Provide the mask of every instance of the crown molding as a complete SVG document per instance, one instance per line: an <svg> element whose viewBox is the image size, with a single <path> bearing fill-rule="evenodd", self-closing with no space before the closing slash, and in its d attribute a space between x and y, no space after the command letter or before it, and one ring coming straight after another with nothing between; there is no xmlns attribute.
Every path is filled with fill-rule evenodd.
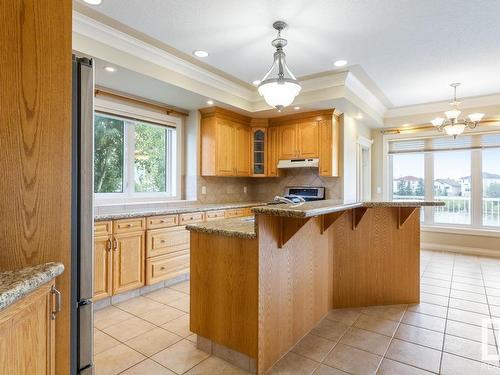
<svg viewBox="0 0 500 375"><path fill-rule="evenodd" d="M247 101L255 100L258 95L256 91L248 88L242 85L203 68L162 49L145 42L135 37L104 24L76 11L73 11L73 32L113 47L134 56L139 56L143 59L164 67L168 67L168 69L189 78L239 97ZM78 50L78 45L73 47Z"/></svg>

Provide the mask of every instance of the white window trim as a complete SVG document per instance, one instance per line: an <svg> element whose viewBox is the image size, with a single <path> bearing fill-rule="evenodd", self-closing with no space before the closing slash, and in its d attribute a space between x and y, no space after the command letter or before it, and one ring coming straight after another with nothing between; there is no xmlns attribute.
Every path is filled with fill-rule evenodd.
<svg viewBox="0 0 500 375"><path fill-rule="evenodd" d="M432 207L425 207L425 220L421 224L422 231L431 231L435 232L468 234L486 235L499 234L500 228L479 224L482 219L482 178L476 178L476 184L471 188L475 188L471 196L471 224L458 224L434 223L434 217L432 213ZM423 131L413 135L403 133L397 134L384 134L382 138L383 160L382 170L383 178L383 190L382 195L385 200L392 200L392 169L391 156L389 153L389 142L398 139L416 139L443 136L435 130L430 131ZM433 200L434 163L433 158L434 153L424 153L424 176L426 196L425 200ZM471 177L473 173L482 175L482 158L477 156L482 151L471 149ZM468 135L485 134L500 130L500 126L495 125L472 130L467 130L463 133ZM477 165L473 165L474 161ZM476 202L472 201L476 198Z"/></svg>
<svg viewBox="0 0 500 375"><path fill-rule="evenodd" d="M372 173L371 169L372 157L372 153L371 151L374 140L361 136L359 136L357 140L356 159L356 168L357 176L356 180L357 198L359 201L364 200L363 194L366 194L371 197L371 179ZM363 150L368 150L368 167L367 180L369 181L368 186L368 191L366 192L363 191L363 185L367 184L364 180L362 163L363 165L362 154Z"/></svg>
<svg viewBox="0 0 500 375"><path fill-rule="evenodd" d="M171 165L172 171L172 178L176 181L171 185L173 189L172 193L167 192L155 193L95 193L94 196L96 206L136 203L145 203L175 201L180 201L182 196L181 187L182 160L183 150L183 146L182 141L184 128L182 119L178 117L168 115L164 113L126 104L106 98L96 97L94 108L95 112L100 112L111 117L115 116L126 121L128 117L143 121L147 123L165 125L176 129L176 142L172 142L172 154L176 155L176 163ZM126 153L129 160L134 160L134 150L130 150L127 146L130 141L130 137L135 137L132 126L127 126L124 140L125 144L124 154ZM133 163L127 162L124 171L124 184L128 182L128 177L133 171ZM167 159L167 163L172 161Z"/></svg>

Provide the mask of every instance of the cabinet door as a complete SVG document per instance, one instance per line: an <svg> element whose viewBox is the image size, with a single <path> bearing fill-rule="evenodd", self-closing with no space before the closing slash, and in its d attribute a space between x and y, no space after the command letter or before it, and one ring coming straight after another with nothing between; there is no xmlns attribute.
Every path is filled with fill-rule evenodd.
<svg viewBox="0 0 500 375"><path fill-rule="evenodd" d="M279 131L279 159L292 159L298 157L297 136L297 127L296 123L291 125L285 125L278 127Z"/></svg>
<svg viewBox="0 0 500 375"><path fill-rule="evenodd" d="M113 237L116 242L116 247L113 252L113 294L115 294L138 288L144 285L145 250L145 236L144 231L134 233L118 234Z"/></svg>
<svg viewBox="0 0 500 375"><path fill-rule="evenodd" d="M5 320L0 319L0 373L12 375L34 374L41 375L53 375L55 368L55 323L51 320L52 300L49 285L45 285L7 308L13 309L12 315Z"/></svg>
<svg viewBox="0 0 500 375"><path fill-rule="evenodd" d="M277 177L279 172L277 166L278 161L279 143L279 127L270 127L267 132L268 137L266 145L267 145L266 155L267 157L267 176Z"/></svg>
<svg viewBox="0 0 500 375"><path fill-rule="evenodd" d="M100 236L94 238L94 300L98 300L110 296L112 292L112 255L111 236Z"/></svg>
<svg viewBox="0 0 500 375"><path fill-rule="evenodd" d="M308 158L319 157L319 129L317 121L308 121L299 123L297 127L298 146L299 156L301 157Z"/></svg>
<svg viewBox="0 0 500 375"><path fill-rule="evenodd" d="M235 176L250 176L250 167L251 132L250 128L244 125L235 124L234 127L234 156Z"/></svg>
<svg viewBox="0 0 500 375"><path fill-rule="evenodd" d="M217 176L233 176L234 174L234 128L233 124L229 121L221 119L217 119L217 130L218 134L216 143L217 153L216 159L217 169Z"/></svg>

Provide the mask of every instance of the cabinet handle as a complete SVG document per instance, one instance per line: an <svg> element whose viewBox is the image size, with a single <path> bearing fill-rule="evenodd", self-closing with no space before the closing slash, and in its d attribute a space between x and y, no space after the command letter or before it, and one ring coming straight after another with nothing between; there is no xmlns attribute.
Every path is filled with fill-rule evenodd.
<svg viewBox="0 0 500 375"><path fill-rule="evenodd" d="M51 314L51 319L54 320L56 319L56 315L61 311L61 295L60 291L58 291L54 285L53 285L51 289L52 296L53 294L55 298L55 304L54 309Z"/></svg>
<svg viewBox="0 0 500 375"><path fill-rule="evenodd" d="M117 248L117 242L116 238L113 238L113 248L116 252Z"/></svg>
<svg viewBox="0 0 500 375"><path fill-rule="evenodd" d="M161 269L159 270L162 270L167 269L165 268L167 267L163 266L159 268Z"/></svg>
<svg viewBox="0 0 500 375"><path fill-rule="evenodd" d="M107 243L106 251L110 251L112 247L112 244L110 238L109 240L108 238Z"/></svg>

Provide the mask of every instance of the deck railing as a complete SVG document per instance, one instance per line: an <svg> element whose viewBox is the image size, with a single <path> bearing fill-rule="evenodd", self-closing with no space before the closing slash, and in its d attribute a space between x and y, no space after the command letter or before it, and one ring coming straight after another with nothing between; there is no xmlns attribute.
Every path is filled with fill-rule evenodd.
<svg viewBox="0 0 500 375"><path fill-rule="evenodd" d="M434 222L439 223L462 224L471 224L471 199L468 197L444 196L435 196L434 200L440 200L445 202L445 206L434 207ZM487 226L500 226L500 198L483 198L482 217L482 225ZM408 196L394 195L393 200L424 200L424 196Z"/></svg>

